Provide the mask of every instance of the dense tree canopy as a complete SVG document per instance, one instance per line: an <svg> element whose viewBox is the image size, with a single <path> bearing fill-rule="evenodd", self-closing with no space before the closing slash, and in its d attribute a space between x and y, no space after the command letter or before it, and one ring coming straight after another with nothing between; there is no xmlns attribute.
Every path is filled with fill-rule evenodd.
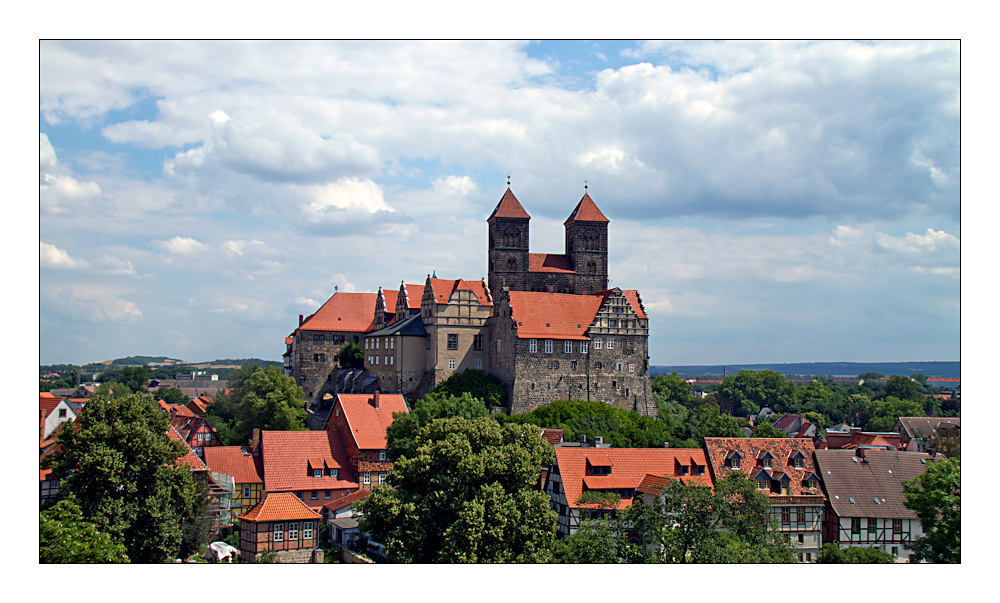
<svg viewBox="0 0 1000 603"><path fill-rule="evenodd" d="M536 426L512 424L502 426L486 416L473 420L456 417L435 420L419 429L416 454L398 459L389 477L389 486L376 486L370 496L358 506L364 516L359 527L385 546L385 555L397 562L546 562L550 560L554 538L556 514L549 509L547 496L536 488L540 467L550 465L554 460L553 448L542 439Z"/></svg>
<svg viewBox="0 0 1000 603"><path fill-rule="evenodd" d="M890 396L881 399L873 400L868 406L866 414L865 430L875 432L890 432L899 417L910 416L923 416L923 408L921 403L914 400L905 400Z"/></svg>
<svg viewBox="0 0 1000 603"><path fill-rule="evenodd" d="M92 397L78 420L79 429L62 429L58 438L59 451L52 456L53 473L60 480L59 497L78 506L86 520L92 522L115 543L124 545L128 558L134 562L161 562L180 556L191 543L184 540L185 525L198 522L204 501L203 491L187 467L175 465L175 460L187 451L182 443L168 438L169 418L147 393L118 398Z"/></svg>
<svg viewBox="0 0 1000 603"><path fill-rule="evenodd" d="M132 392L142 392L146 391L146 387L149 380L149 372L145 366L127 366L120 370L117 380L122 383L128 386Z"/></svg>
<svg viewBox="0 0 1000 603"><path fill-rule="evenodd" d="M486 407L497 407L504 406L506 402L506 391L498 378L481 370L467 369L459 373L454 374L435 388L432 393L455 396L460 396L467 393L473 397L482 400Z"/></svg>
<svg viewBox="0 0 1000 603"><path fill-rule="evenodd" d="M469 419L489 417L490 414L481 400L473 397L468 393L455 396L442 393L432 393L414 403L412 410L407 414L397 413L386 431L387 444L391 455L396 458L403 456L413 457L417 448L416 438L421 429L436 419L458 417Z"/></svg>
<svg viewBox="0 0 1000 603"><path fill-rule="evenodd" d="M736 376L729 375L720 383L717 390L732 405L733 415L743 417L757 414L764 407L770 408L773 412L782 413L792 411L796 400L795 385L778 372L769 370L754 371L750 370L740 370Z"/></svg>
<svg viewBox="0 0 1000 603"><path fill-rule="evenodd" d="M224 445L244 445L249 444L253 429L270 430L304 430L306 414L303 389L297 386L292 378L285 375L276 367L270 366L265 369L258 366L250 366L231 373L232 395L218 394L215 402L209 406L204 416L213 428Z"/></svg>
<svg viewBox="0 0 1000 603"><path fill-rule="evenodd" d="M122 544L113 541L109 535L98 530L96 524L85 519L79 506L67 500L62 500L40 513L39 534L39 563L125 563L129 561L125 548Z"/></svg>
<svg viewBox="0 0 1000 603"><path fill-rule="evenodd" d="M163 400L166 404L175 405L180 404L185 405L190 402L191 399L187 396L177 387L160 386L155 392L154 397L159 400Z"/></svg>
<svg viewBox="0 0 1000 603"><path fill-rule="evenodd" d="M338 352L338 359L341 367L346 368L363 368L364 364L364 346L359 342L351 342L341 346Z"/></svg>
<svg viewBox="0 0 1000 603"><path fill-rule="evenodd" d="M597 436L603 437L604 441L616 447L636 448L651 447L662 447L664 442L672 440L672 435L665 423L654 418L640 415L634 411L611 407L602 402L577 400L555 400L528 413L507 416L498 414L497 419L503 423L528 423L551 429L563 429L566 441L578 441L581 436L586 436L591 442Z"/></svg>
<svg viewBox="0 0 1000 603"><path fill-rule="evenodd" d="M933 463L925 472L914 480L902 483L906 501L906 506L918 514L925 535L914 542L912 548L918 561L923 560L936 563L961 563L960 543L961 533L961 467L959 459L944 459Z"/></svg>
<svg viewBox="0 0 1000 603"><path fill-rule="evenodd" d="M880 549L871 547L851 546L841 548L838 543L825 543L822 548L817 560L818 563L831 564L862 564L885 563L894 563L895 559L892 555Z"/></svg>

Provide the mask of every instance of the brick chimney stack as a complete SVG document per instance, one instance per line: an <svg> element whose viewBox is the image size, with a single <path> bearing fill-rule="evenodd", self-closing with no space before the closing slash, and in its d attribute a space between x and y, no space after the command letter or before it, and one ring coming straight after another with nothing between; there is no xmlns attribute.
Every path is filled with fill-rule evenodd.
<svg viewBox="0 0 1000 603"><path fill-rule="evenodd" d="M373 405L376 410L379 409L379 391L375 391L373 395L372 401Z"/></svg>

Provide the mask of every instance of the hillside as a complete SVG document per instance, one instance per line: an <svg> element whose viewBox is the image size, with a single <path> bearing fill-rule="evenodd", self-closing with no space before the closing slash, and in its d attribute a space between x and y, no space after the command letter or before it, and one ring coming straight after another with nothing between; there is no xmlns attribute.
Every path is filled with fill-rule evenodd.
<svg viewBox="0 0 1000 603"><path fill-rule="evenodd" d="M932 377L960 378L961 374L960 361L956 362L926 361L928 362L913 361L915 362L884 362L862 363L851 362L789 363L735 365L700 365L650 366L650 375L667 374L675 371L681 376L722 375L725 368L726 374L735 374L740 370L773 370L785 375L844 377L854 377L866 372L876 372L889 376L895 374L907 376L919 373Z"/></svg>

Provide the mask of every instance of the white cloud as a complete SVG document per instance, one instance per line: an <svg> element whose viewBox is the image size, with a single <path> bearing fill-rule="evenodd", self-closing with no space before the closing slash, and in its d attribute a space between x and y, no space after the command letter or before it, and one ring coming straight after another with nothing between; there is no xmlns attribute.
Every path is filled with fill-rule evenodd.
<svg viewBox="0 0 1000 603"><path fill-rule="evenodd" d="M175 236L168 240L158 240L152 241L153 245L171 254L190 257L204 253L209 249L208 245L189 237Z"/></svg>
<svg viewBox="0 0 1000 603"><path fill-rule="evenodd" d="M64 250L52 245L40 241L40 263L41 267L67 269L84 268L88 267L87 262L73 258Z"/></svg>
<svg viewBox="0 0 1000 603"><path fill-rule="evenodd" d="M313 187L314 201L304 208L304 212L308 220L316 222L341 221L345 219L345 214L373 214L380 211L392 212L394 210L386 204L382 190L374 181L351 178L317 187Z"/></svg>
<svg viewBox="0 0 1000 603"><path fill-rule="evenodd" d="M95 182L82 182L73 177L70 171L59 163L54 150L46 134L40 132L39 195L41 208L43 212L51 214L66 214L86 207L90 201L100 197L101 193L100 187Z"/></svg>
<svg viewBox="0 0 1000 603"><path fill-rule="evenodd" d="M432 186L436 193L449 197L466 197L477 191L478 186L473 179L467 176L455 176L453 175L446 178L440 178L433 181Z"/></svg>
<svg viewBox="0 0 1000 603"><path fill-rule="evenodd" d="M43 294L54 311L73 320L95 323L108 323L131 324L143 320L143 314L134 303L120 298L116 293L96 285L71 285L67 286L43 286Z"/></svg>
<svg viewBox="0 0 1000 603"><path fill-rule="evenodd" d="M121 260L115 257L107 255L102 255L93 261L94 267L98 269L104 274L120 276L139 276L134 268L131 261Z"/></svg>

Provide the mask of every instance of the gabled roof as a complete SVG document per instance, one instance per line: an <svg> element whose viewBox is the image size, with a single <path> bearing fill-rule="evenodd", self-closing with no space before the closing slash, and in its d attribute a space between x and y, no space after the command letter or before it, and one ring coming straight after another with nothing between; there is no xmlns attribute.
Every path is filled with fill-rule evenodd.
<svg viewBox="0 0 1000 603"><path fill-rule="evenodd" d="M769 473L774 480L779 480L786 476L789 481L788 494L792 496L809 495L822 495L821 489L802 488L801 482L815 470L812 454L816 447L810 439L782 438L705 438L704 446L713 475L713 480L719 480L730 470L740 471L750 477L758 475L761 468L756 461L766 451L773 455ZM738 453L744 460L738 469L727 467L725 460ZM793 461L798 451L802 453L802 468L794 467ZM772 492L773 496L780 495Z"/></svg>
<svg viewBox="0 0 1000 603"><path fill-rule="evenodd" d="M369 333L365 337L373 337L394 335L427 337L426 331L421 316L415 315L401 321L396 321L380 330Z"/></svg>
<svg viewBox="0 0 1000 603"><path fill-rule="evenodd" d="M642 484L650 485L650 480L646 480L647 475L660 476L662 480L671 481L679 479L690 485L711 487L712 483L707 471L702 475L691 475L679 476L675 474L675 460L677 456L703 466L707 465L703 450L696 449L647 448L643 449L609 448L598 449L556 446L554 450L565 494L570 507L579 508L576 502L586 485L589 489L606 488L637 488ZM586 475L588 461L591 457L598 458L597 454L611 464L611 472L607 475ZM632 499L624 499L619 502L619 510L631 505ZM584 505L585 508L592 508L596 505ZM684 465L691 466L687 461Z"/></svg>
<svg viewBox="0 0 1000 603"><path fill-rule="evenodd" d="M553 429L543 428L541 431L541 437L551 444L553 445L561 443L564 439L564 430L560 429Z"/></svg>
<svg viewBox="0 0 1000 603"><path fill-rule="evenodd" d="M586 192L581 200L571 214L564 223L564 225L577 221L600 222L608 223L609 221L598 208Z"/></svg>
<svg viewBox="0 0 1000 603"><path fill-rule="evenodd" d="M922 436L926 437L935 435L942 429L949 429L960 428L961 422L961 417L899 417L898 421L902 426L908 437L912 438Z"/></svg>
<svg viewBox="0 0 1000 603"><path fill-rule="evenodd" d="M360 450L382 450L387 448L386 439L386 430L393 420L393 413L408 413L402 394L378 394L379 408L374 407L374 394L337 394L334 409L339 406L356 446Z"/></svg>
<svg viewBox="0 0 1000 603"><path fill-rule="evenodd" d="M930 465L932 457L925 453L865 449L862 459L855 456L856 450L817 450L815 454L818 470L828 497L828 502L839 517L850 517L916 518L916 513L904 506L905 497L902 491L902 481L913 479L922 474Z"/></svg>
<svg viewBox="0 0 1000 603"><path fill-rule="evenodd" d="M569 256L563 255L551 254L529 253L529 272L536 272L561 273L575 273L573 266Z"/></svg>
<svg viewBox="0 0 1000 603"><path fill-rule="evenodd" d="M536 292L510 291L509 298L514 320L517 324L517 338L539 338L587 340L587 332L602 304L602 300L599 296Z"/></svg>
<svg viewBox="0 0 1000 603"><path fill-rule="evenodd" d="M479 301L480 305L489 306L493 305L487 293L487 286L481 281L466 281L462 279L451 280L431 278L430 282L434 296L435 302L441 304L447 304L455 291L462 290L467 290L472 291Z"/></svg>
<svg viewBox="0 0 1000 603"><path fill-rule="evenodd" d="M511 218L530 219L529 215L523 208L509 188L508 187L505 193L495 209L488 219L488 221L497 218Z"/></svg>
<svg viewBox="0 0 1000 603"><path fill-rule="evenodd" d="M361 488L346 495L325 504L323 506L331 512L336 513L343 509L355 504L369 497L370 491L363 488Z"/></svg>
<svg viewBox="0 0 1000 603"><path fill-rule="evenodd" d="M175 460L175 464L179 466L187 466L193 471L208 471L207 467L201 459L197 456L194 453L174 427L172 425L167 431L168 437L173 440L177 440L185 444L186 453L182 456Z"/></svg>
<svg viewBox="0 0 1000 603"><path fill-rule="evenodd" d="M335 431L261 431L261 453L263 461L265 490L272 492L295 490L309 490L358 488L348 459L341 434ZM331 458L339 465L337 477L324 476L315 479L309 472L309 459Z"/></svg>
<svg viewBox="0 0 1000 603"><path fill-rule="evenodd" d="M267 493L260 502L243 515L239 516L240 520L263 522L265 521L312 520L321 519L321 515L310 508L294 494L286 492L278 492L274 493Z"/></svg>
<svg viewBox="0 0 1000 603"><path fill-rule="evenodd" d="M383 296L385 305L385 313L394 314L399 294L399 290L383 289L379 288Z"/></svg>
<svg viewBox="0 0 1000 603"><path fill-rule="evenodd" d="M617 289L626 299L637 316L637 318L644 319L648 317L646 316L637 290L625 290ZM615 289L592 292L590 295L598 296L602 299L602 304L605 303L610 295L616 291Z"/></svg>
<svg viewBox="0 0 1000 603"><path fill-rule="evenodd" d="M319 310L305 320L298 330L315 331L355 332L360 333L367 332L373 324L376 298L377 293L359 293L335 292Z"/></svg>
<svg viewBox="0 0 1000 603"><path fill-rule="evenodd" d="M410 309L418 309L420 308L424 290L424 285L420 284L407 284L403 283L401 286L401 291L397 293L397 304L399 294L405 291L407 306Z"/></svg>
<svg viewBox="0 0 1000 603"><path fill-rule="evenodd" d="M204 461L210 471L232 475L236 484L263 483L263 469L260 457L254 458L249 448L237 446L209 446L204 448Z"/></svg>

